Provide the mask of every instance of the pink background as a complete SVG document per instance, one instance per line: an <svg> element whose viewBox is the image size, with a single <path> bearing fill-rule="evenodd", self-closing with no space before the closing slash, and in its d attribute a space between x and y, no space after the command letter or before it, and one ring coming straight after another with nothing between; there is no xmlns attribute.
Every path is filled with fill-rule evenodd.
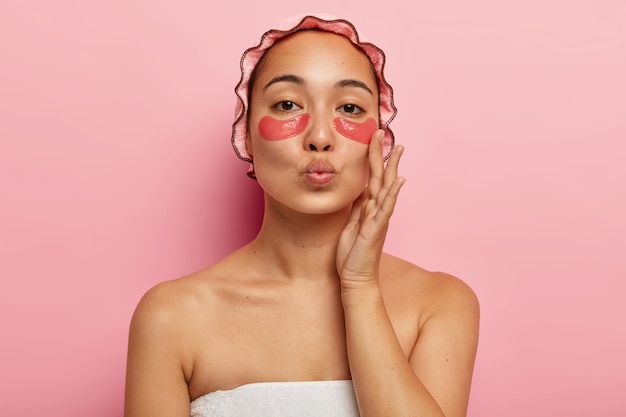
<svg viewBox="0 0 626 417"><path fill-rule="evenodd" d="M393 83L400 112L393 126L398 141L407 147L402 172L408 179L389 234L387 250L430 269L447 271L463 278L478 292L482 307L482 327L469 416L625 416L626 288L626 4L623 0L439 1L355 1L317 0L315 9L347 17L388 53L388 79ZM138 298L152 285L202 268L252 238L259 224L261 197L255 183L245 176L247 165L236 158L229 141L240 54L271 24L306 9L295 1L236 2L219 8L200 0L52 1L2 2L0 14L0 416L119 416L122 412L127 327Z"/></svg>

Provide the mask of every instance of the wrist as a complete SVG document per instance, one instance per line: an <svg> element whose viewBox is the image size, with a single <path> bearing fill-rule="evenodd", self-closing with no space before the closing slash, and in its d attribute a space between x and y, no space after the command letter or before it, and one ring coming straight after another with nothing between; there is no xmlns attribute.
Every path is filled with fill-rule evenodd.
<svg viewBox="0 0 626 417"><path fill-rule="evenodd" d="M382 294L377 280L360 281L352 281L348 280L346 281L342 280L341 289L341 297L344 308L363 307L370 305L371 302L376 303L382 300Z"/></svg>

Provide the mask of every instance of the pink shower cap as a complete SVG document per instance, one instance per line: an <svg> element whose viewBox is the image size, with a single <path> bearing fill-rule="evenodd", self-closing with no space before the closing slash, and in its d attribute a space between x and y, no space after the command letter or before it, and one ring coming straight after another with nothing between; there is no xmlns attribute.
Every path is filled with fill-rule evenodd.
<svg viewBox="0 0 626 417"><path fill-rule="evenodd" d="M235 89L237 97L235 116L232 132L232 144L239 158L248 162L252 162L252 157L247 153L245 141L247 132L248 93L250 78L255 67L266 51L280 39L301 30L314 29L330 32L344 36L365 53L373 65L377 77L379 90L379 125L385 132L383 143L383 156L387 160L394 145L394 134L388 126L398 112L393 102L393 90L384 77L383 72L385 61L385 56L382 50L371 43L362 41L354 25L346 20L327 15L317 15L320 17L307 15L286 19L275 28L265 32L262 36L259 44L246 50L240 60L241 78ZM252 165L248 174L254 178Z"/></svg>

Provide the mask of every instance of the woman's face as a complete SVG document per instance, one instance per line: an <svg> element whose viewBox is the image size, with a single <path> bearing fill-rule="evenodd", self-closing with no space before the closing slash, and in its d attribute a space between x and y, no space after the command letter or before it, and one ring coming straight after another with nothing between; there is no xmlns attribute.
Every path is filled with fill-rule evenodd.
<svg viewBox="0 0 626 417"><path fill-rule="evenodd" d="M378 93L376 81L368 57L343 36L319 31L302 31L275 44L266 54L251 93L247 148L254 161L255 174L259 183L271 199L300 212L315 214L330 213L349 206L362 192L368 179L368 145L372 135L378 129Z"/></svg>

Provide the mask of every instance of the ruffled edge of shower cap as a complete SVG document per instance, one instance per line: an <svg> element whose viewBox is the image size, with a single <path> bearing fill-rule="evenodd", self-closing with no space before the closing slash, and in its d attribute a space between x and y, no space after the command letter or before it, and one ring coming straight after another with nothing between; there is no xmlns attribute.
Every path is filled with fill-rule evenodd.
<svg viewBox="0 0 626 417"><path fill-rule="evenodd" d="M395 142L393 133L389 125L396 115L397 111L393 99L393 89L384 76L384 68L386 60L384 52L374 44L362 40L354 25L350 21L326 14L307 14L288 18L274 28L269 30L263 34L259 43L244 52L240 61L241 77L235 88L237 98L235 112L235 119L232 129L232 145L238 157L243 160L252 163L252 159L246 150L247 120L249 82L254 69L266 51L282 38L302 30L316 29L334 33L345 37L364 52L372 63L378 80L379 94L379 127L385 131L383 142L383 156L385 160L389 157ZM247 175L254 177L252 165Z"/></svg>

